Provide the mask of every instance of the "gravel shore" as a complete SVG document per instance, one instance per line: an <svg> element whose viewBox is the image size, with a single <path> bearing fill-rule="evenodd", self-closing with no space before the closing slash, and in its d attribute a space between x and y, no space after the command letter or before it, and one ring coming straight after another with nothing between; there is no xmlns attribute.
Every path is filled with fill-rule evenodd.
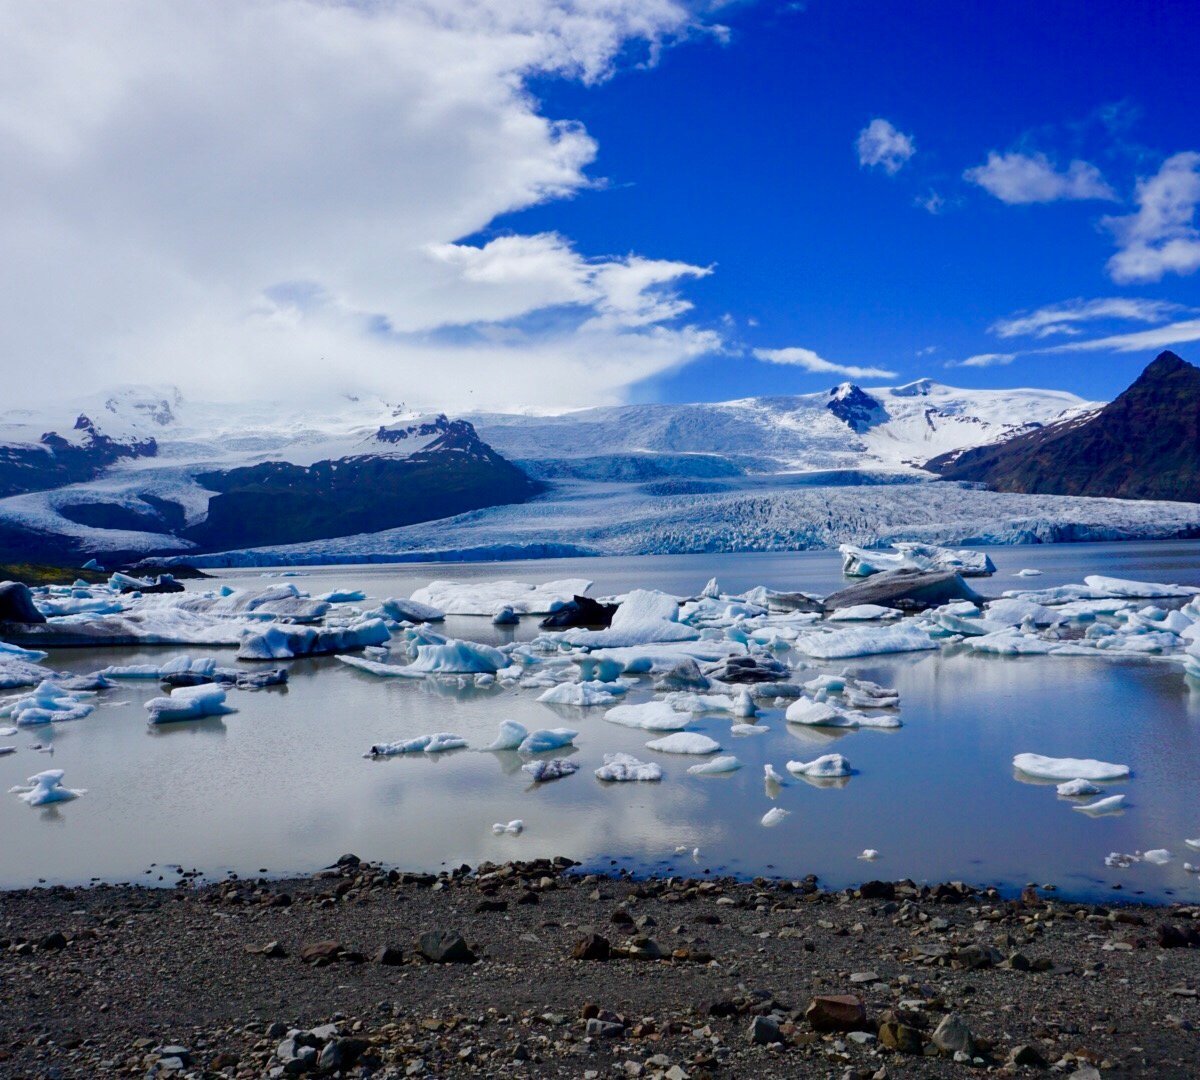
<svg viewBox="0 0 1200 1080"><path fill-rule="evenodd" d="M867 883L856 891L824 892L815 883L578 876L566 860L487 866L438 876L392 872L346 856L327 872L296 880L239 880L159 889L122 886L22 890L0 894L0 1075L7 1077L190 1076L203 1077L332 1076L777 1077L863 1078L1016 1075L1195 1077L1199 1075L1200 908L1103 907L1071 903L1029 888L1019 901L958 884Z"/></svg>

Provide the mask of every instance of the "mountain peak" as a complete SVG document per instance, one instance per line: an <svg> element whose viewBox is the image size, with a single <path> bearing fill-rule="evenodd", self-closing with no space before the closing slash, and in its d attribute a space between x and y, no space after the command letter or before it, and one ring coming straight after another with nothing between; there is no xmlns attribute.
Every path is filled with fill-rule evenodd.
<svg viewBox="0 0 1200 1080"><path fill-rule="evenodd" d="M853 383L846 382L831 390L827 407L831 412L860 435L875 423L886 420L887 414L880 402Z"/></svg>

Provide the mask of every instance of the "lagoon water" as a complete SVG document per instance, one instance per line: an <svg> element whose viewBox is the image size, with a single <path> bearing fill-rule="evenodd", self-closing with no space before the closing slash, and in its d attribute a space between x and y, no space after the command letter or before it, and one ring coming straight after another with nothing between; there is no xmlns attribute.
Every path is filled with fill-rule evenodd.
<svg viewBox="0 0 1200 1080"><path fill-rule="evenodd" d="M643 746L652 735L605 722L603 711L541 705L535 692L451 687L434 680L377 679L330 659L293 661L287 688L229 694L237 714L150 729L142 704L161 692L157 683L127 683L103 696L87 720L18 732L18 753L0 759L0 793L43 768L64 768L67 786L88 789L83 799L33 810L12 795L0 794L0 887L92 880L174 884L179 866L212 875L305 872L327 865L346 851L407 870L561 853L597 869L799 877L812 872L835 887L869 878L960 879L1017 890L1027 882L1048 883L1077 898L1200 898L1200 882L1182 864L1200 859L1183 841L1200 835L1200 686L1188 683L1179 665L1149 658L993 657L947 651L806 665L810 674L846 670L900 690L902 729L838 734L785 725L780 709L765 712L766 736L732 737L727 716L699 716L693 725L742 760L746 768L724 777L693 777L685 771L699 759L655 754ZM361 588L373 599L406 595L435 578L541 581L577 575L595 579L594 596L645 586L692 595L714 574L728 593L759 585L828 593L843 584L836 552L723 554L441 566L420 564L321 567L292 580L315 595L336 587ZM990 548L999 571L976 585L986 594L1079 581L1088 573L1200 585L1200 541ZM372 744L437 731L457 731L473 746L487 745L507 717L532 727L569 726L581 731L571 757L582 766L576 775L534 787L515 753L464 751L367 761L362 754ZM1092 819L1045 786L1015 779L1010 760L1019 752L1097 758L1131 765L1133 778L1110 788L1128 795L1125 813ZM820 787L792 778L773 800L764 791L763 766L835 751L849 758L857 773L840 787ZM54 668L84 673L114 663L162 662L186 649L162 648L56 652L47 663ZM606 753L619 750L662 762L667 778L660 784L604 785L591 775ZM486 618L448 618L446 634L495 643L536 634L536 619L499 629ZM1106 869L1106 854L1167 847L1176 856L1169 865ZM262 570L235 571L188 587L263 584ZM494 836L491 824L523 818L523 835ZM791 811L779 826L765 829L759 820L774 805ZM191 648L232 665L234 649ZM1021 567L1042 569L1042 578L1015 578ZM877 863L855 858L864 848L879 849ZM54 747L53 757L29 749L37 741ZM651 697L647 681L630 701Z"/></svg>

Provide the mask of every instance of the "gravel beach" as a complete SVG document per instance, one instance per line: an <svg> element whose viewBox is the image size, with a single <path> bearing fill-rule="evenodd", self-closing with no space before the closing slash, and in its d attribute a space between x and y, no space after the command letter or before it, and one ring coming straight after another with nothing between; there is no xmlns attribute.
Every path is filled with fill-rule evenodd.
<svg viewBox="0 0 1200 1080"><path fill-rule="evenodd" d="M566 859L486 866L437 875L391 871L344 856L334 868L308 878L147 887L44 888L0 893L0 1076L13 1077L173 1076L220 1077L299 1076L805 1077L859 1078L1018 1075L1195 1077L1200 1074L1200 907L1085 906L1030 888L1017 900L956 883L931 886L875 881L853 891L825 892L815 882L582 877Z"/></svg>

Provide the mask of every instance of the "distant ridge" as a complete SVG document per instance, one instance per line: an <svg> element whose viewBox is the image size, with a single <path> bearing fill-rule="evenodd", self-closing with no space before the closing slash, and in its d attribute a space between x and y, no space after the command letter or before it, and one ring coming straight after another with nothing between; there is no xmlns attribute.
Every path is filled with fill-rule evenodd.
<svg viewBox="0 0 1200 1080"><path fill-rule="evenodd" d="M926 467L948 480L981 482L996 491L1200 502L1200 368L1165 350L1148 365L1136 381L1109 405L998 442L945 453L930 460Z"/></svg>

